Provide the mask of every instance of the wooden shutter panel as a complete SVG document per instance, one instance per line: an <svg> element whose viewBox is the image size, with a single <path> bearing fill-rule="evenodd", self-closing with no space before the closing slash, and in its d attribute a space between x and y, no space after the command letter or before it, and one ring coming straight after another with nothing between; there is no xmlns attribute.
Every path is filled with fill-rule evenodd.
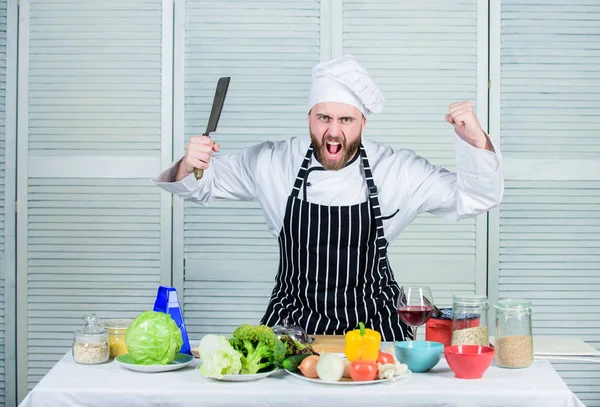
<svg viewBox="0 0 600 407"><path fill-rule="evenodd" d="M487 3L476 0L456 2L438 1L416 2L343 0L343 42L341 52L353 54L363 63L381 89L386 99L382 112L370 119L365 132L365 136L398 149L407 148L426 158L435 165L440 165L451 170L455 170L455 149L454 130L444 119L449 104L464 100L471 101L475 106L482 124L485 129L487 112L487 35ZM389 246L388 253L398 284L417 283L430 283L436 303L441 306L451 306L451 294L486 292L486 215L454 223L428 214L422 214Z"/></svg>
<svg viewBox="0 0 600 407"><path fill-rule="evenodd" d="M26 344L19 353L20 381L19 395L21 399L72 345L74 331L83 327L83 313L95 312L100 318L135 317L138 313L152 308L158 284L170 284L170 197L152 184L151 180L170 159L171 127L171 80L172 40L172 6L170 2L149 0L62 1L32 0L22 2L20 105L19 156L19 235L20 321L19 342Z"/></svg>
<svg viewBox="0 0 600 407"><path fill-rule="evenodd" d="M500 40L497 65L499 78L497 117L507 167L505 198L490 233L497 236L498 248L491 270L493 298L527 298L532 300L534 335L576 336L599 348L600 317L594 310L600 288L598 249L600 245L598 230L600 223L600 167L597 163L600 152L598 138L600 99L600 55L597 44L600 31L600 4L594 1L576 0L568 4L555 1L503 0L494 12L499 25ZM552 363L569 386L586 405L597 405L600 401L600 371L597 364L561 361Z"/></svg>
<svg viewBox="0 0 600 407"><path fill-rule="evenodd" d="M201 135L205 131L218 77L232 76L227 97L217 131L211 136L220 142L222 152L230 153L262 141L285 139L293 135L306 135L306 106L312 66L319 62L320 48L320 1L302 1L302 7L287 1L181 1L176 6L176 20L186 24L175 41L185 44L181 59L175 63L181 65L185 75L180 103L185 115L185 128L175 135L180 147L176 152L177 159L183 154L190 135ZM183 235L180 251L181 265L185 267L185 316L191 335L198 336L207 333L229 333L238 325L245 322L258 323L266 308L277 271L279 254L277 240L268 232L258 203L221 201L206 207L186 203L184 208L179 199L175 205L181 216L175 214L174 236Z"/></svg>

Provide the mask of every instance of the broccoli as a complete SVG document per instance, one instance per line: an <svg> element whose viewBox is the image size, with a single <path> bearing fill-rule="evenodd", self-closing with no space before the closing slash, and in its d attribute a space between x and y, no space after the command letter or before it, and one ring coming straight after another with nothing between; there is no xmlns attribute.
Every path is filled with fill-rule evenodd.
<svg viewBox="0 0 600 407"><path fill-rule="evenodd" d="M286 355L286 347L278 338L271 328L265 325L260 325L256 326L248 324L243 324L236 328L233 333L230 342L235 350L242 354L241 358L242 364L241 374L253 374L272 370L280 367Z"/></svg>

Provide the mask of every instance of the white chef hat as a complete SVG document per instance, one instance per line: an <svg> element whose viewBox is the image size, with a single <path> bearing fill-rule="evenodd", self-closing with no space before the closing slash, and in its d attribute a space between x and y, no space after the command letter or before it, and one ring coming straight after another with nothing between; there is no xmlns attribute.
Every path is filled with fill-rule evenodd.
<svg viewBox="0 0 600 407"><path fill-rule="evenodd" d="M351 55L346 55L342 57L323 62L314 67L312 73L312 83L308 98L309 110L318 103L329 102L339 102L352 105L362 112L365 116L369 113L380 113L384 99L380 90L373 81L364 67Z"/></svg>

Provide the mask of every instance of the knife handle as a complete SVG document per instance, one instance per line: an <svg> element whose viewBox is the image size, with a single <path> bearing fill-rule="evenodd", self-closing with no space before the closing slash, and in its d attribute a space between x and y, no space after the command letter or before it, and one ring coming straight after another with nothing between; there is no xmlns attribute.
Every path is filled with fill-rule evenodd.
<svg viewBox="0 0 600 407"><path fill-rule="evenodd" d="M202 178L203 174L203 169L194 168L194 173L196 180L200 180Z"/></svg>

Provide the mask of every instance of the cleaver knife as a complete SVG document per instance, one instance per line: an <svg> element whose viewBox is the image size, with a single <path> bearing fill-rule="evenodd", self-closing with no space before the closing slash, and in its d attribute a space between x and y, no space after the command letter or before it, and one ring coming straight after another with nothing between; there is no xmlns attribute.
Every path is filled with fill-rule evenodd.
<svg viewBox="0 0 600 407"><path fill-rule="evenodd" d="M216 131L217 127L224 103L225 99L228 89L230 81L230 77L221 77L218 82L216 88L208 124L205 133L206 136L209 136L212 132ZM197 180L201 178L203 174L203 169L194 168L194 173Z"/></svg>

